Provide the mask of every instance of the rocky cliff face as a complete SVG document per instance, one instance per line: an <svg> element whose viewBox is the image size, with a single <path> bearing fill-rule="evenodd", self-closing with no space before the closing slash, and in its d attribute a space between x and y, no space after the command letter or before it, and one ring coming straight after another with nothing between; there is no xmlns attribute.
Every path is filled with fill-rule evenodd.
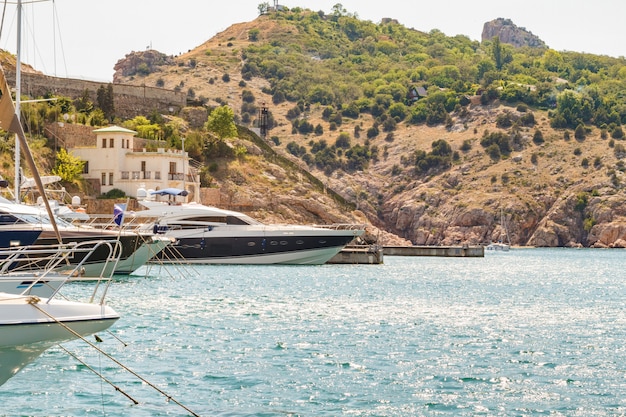
<svg viewBox="0 0 626 417"><path fill-rule="evenodd" d="M545 48L546 45L540 38L523 28L516 26L510 19L498 18L484 24L482 34L482 41L489 41L498 35L500 42L512 45L516 47L521 47L526 46L536 48Z"/></svg>

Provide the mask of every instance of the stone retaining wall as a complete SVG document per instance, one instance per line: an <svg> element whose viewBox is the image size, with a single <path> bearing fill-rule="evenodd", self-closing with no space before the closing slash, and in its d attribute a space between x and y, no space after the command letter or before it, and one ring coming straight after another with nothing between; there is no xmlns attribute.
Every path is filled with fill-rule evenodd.
<svg viewBox="0 0 626 417"><path fill-rule="evenodd" d="M112 84L114 97L115 114L119 117L129 119L139 115L146 115L156 110L164 114L177 114L186 104L186 93L156 87L140 86L121 84ZM106 86L110 83L48 76L42 74L22 73L22 94L35 98L44 96L51 93L76 99L82 96L87 89L91 101L96 102L97 90L102 86ZM9 85L15 85L15 73L8 70L5 74Z"/></svg>

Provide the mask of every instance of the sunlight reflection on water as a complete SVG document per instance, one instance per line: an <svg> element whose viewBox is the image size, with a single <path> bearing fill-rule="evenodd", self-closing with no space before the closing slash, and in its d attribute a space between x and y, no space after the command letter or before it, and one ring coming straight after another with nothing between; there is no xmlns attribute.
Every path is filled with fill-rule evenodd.
<svg viewBox="0 0 626 417"><path fill-rule="evenodd" d="M475 259L386 257L384 265L330 265L306 267L268 266L198 266L194 275L171 271L148 277L123 278L111 288L110 304L124 315L112 331L129 344L127 348L107 337L104 349L201 415L313 415L317 416L489 415L613 415L626 412L626 385L623 374L626 285L621 277L625 261L622 251L527 249ZM2 387L0 401L7 406L3 415L48 415L61 395L70 411L57 414L81 416L104 410L111 415L180 415L180 410L134 378L76 342L68 345L143 402L131 408L126 400L55 348Z"/></svg>

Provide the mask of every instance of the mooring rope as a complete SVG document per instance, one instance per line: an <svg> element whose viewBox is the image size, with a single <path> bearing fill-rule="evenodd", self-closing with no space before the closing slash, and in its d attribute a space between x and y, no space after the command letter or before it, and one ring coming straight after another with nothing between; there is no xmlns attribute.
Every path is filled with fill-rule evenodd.
<svg viewBox="0 0 626 417"><path fill-rule="evenodd" d="M50 318L68 331L77 338L83 341L100 353L113 362L164 396L168 402L173 402L195 417L200 417L200 415L194 412L177 400L143 377L138 374L104 351L62 322L38 306L36 302L30 304L31 305Z"/></svg>

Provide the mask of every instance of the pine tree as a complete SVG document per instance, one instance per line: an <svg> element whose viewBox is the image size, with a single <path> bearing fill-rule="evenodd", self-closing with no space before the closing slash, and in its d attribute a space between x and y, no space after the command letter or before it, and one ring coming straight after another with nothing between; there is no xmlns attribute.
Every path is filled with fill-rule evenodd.
<svg viewBox="0 0 626 417"><path fill-rule="evenodd" d="M113 119L115 111L114 106L114 97L112 84L109 83L106 88L102 85L97 91L97 103L99 108L103 111L105 118L110 121Z"/></svg>

